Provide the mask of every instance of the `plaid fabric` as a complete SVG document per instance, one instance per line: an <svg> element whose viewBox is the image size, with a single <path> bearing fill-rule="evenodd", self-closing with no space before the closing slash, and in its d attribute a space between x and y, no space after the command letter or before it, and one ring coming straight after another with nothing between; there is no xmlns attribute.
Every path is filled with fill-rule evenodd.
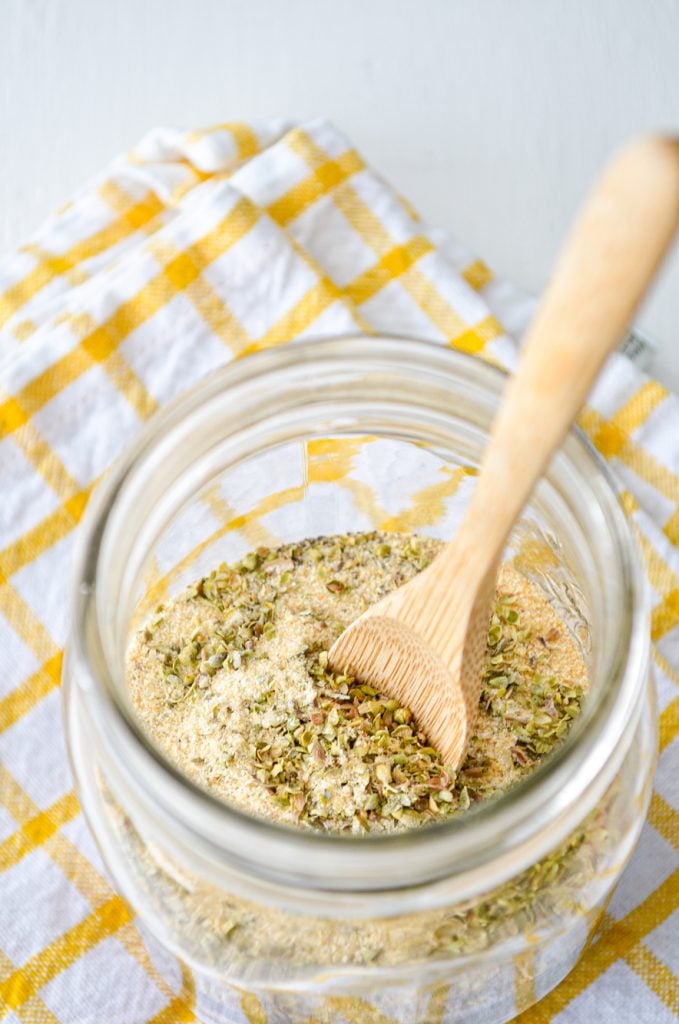
<svg viewBox="0 0 679 1024"><path fill-rule="evenodd" d="M41 228L32 241L0 263L0 772L0 1021L48 1024L163 1024L199 1020L192 977L170 957L149 959L129 909L110 887L80 812L65 758L59 706L60 658L67 631L67 590L74 536L93 485L154 410L202 375L234 357L305 336L393 330L418 335L512 366L516 345L507 331L521 334L532 305L443 232L430 229L327 122L297 126L276 122L225 125L189 134L154 130L131 155L116 161ZM525 1024L591 1021L671 1021L679 1014L679 401L620 355L609 362L581 422L622 483L623 502L643 551L653 598L653 649L660 709L660 760L649 817L637 852L609 908L599 937L565 982L520 1019ZM261 1023L266 1019L256 998L242 997L241 1020ZM339 1009L349 1022L361 1019L360 999L345 999ZM516 996L518 1008L531 998L530 985ZM441 1021L441 994L430 1019Z"/></svg>

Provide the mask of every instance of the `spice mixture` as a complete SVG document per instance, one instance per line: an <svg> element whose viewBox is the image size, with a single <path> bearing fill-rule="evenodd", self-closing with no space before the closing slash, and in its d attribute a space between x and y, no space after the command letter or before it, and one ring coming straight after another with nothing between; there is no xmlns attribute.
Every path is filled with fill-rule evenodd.
<svg viewBox="0 0 679 1024"><path fill-rule="evenodd" d="M372 832L417 827L464 811L471 803L507 789L562 739L579 710L586 685L586 671L580 648L537 588L509 566L502 567L488 634L487 661L478 717L465 761L456 774L428 744L408 708L345 675L330 671L326 652L342 630L372 604L423 569L442 546L440 541L414 535L372 533L321 538L248 553L239 563L220 567L159 609L133 641L128 658L128 680L133 703L155 741L186 775L219 797L251 813L283 822L333 831Z"/></svg>

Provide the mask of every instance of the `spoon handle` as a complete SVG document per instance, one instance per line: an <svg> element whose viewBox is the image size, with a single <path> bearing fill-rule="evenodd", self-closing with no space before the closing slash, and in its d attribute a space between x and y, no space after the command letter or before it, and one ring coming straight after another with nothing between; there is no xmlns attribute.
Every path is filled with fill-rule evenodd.
<svg viewBox="0 0 679 1024"><path fill-rule="evenodd" d="M499 558L511 529L551 457L575 419L605 359L618 344L670 244L679 222L679 139L645 138L631 144L615 157L589 195L563 250L525 340L517 374L510 380L483 459L480 476L463 529L470 541L473 536L484 545L486 565L490 568Z"/></svg>

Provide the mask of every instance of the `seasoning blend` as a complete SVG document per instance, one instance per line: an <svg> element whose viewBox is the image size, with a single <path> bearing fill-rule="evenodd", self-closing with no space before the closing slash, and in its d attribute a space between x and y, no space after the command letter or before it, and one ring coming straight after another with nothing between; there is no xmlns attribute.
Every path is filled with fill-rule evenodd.
<svg viewBox="0 0 679 1024"><path fill-rule="evenodd" d="M357 834L417 827L461 813L474 802L509 788L560 741L579 711L587 679L584 660L576 642L537 588L509 566L502 569L488 635L487 666L476 730L464 765L456 774L429 744L408 708L345 675L335 675L328 667L328 649L343 629L369 606L428 564L443 544L431 538L376 533L329 537L250 552L231 567L224 564L157 611L137 635L127 660L132 701L153 738L180 770L218 796L252 814L287 823Z"/></svg>

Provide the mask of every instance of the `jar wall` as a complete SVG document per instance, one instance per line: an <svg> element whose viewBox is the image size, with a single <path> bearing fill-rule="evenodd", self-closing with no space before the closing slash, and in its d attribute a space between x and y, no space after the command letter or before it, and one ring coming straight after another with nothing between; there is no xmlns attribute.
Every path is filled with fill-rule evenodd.
<svg viewBox="0 0 679 1024"><path fill-rule="evenodd" d="M303 847L272 828L259 831L182 780L138 727L126 696L124 662L128 638L153 607L220 562L240 557L248 548L324 534L376 528L451 537L464 511L502 386L502 376L470 359L419 342L348 340L267 354L258 373L239 363L208 382L159 420L102 489L90 510L78 565L75 627L65 662L68 738L79 796L115 884L136 910L150 935L191 965L199 985L198 1013L215 1022L373 1021L375 1010L401 1024L501 1024L548 991L572 968L634 845L648 801L655 732L642 594L628 530L600 465L583 442L572 435L542 481L512 537L505 557L537 584L582 646L592 689L573 733L524 797L507 794L454 834L437 826L378 849L356 838L339 852L319 842Z"/></svg>

